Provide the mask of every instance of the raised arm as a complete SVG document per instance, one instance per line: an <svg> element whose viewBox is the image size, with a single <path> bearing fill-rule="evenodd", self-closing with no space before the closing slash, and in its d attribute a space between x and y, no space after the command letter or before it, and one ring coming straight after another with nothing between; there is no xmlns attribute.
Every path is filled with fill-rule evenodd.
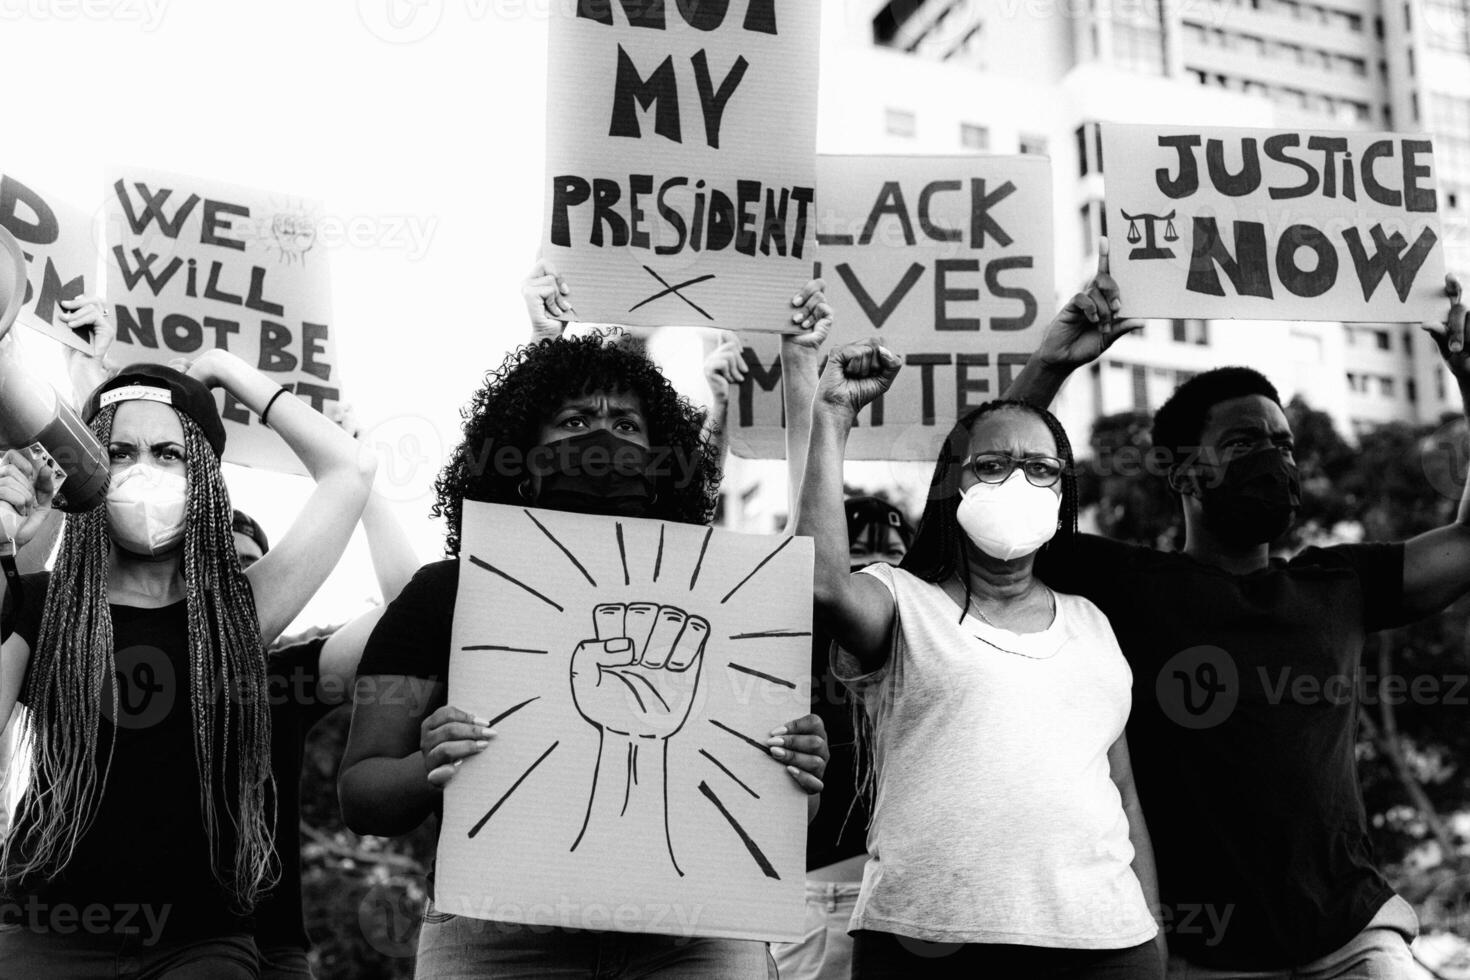
<svg viewBox="0 0 1470 980"><path fill-rule="evenodd" d="M108 362L108 353L115 340L116 332L104 299L94 296L80 296L73 300L62 300L59 304L62 308L59 318L65 326L73 330L90 330L91 353L85 353L67 346L65 355L68 374L72 385L72 406L79 409L93 390L111 377L117 369Z"/></svg>
<svg viewBox="0 0 1470 980"><path fill-rule="evenodd" d="M849 545L843 506L843 465L846 442L858 411L889 388L902 365L898 357L872 340L845 346L833 351L821 376L812 407L812 428L805 472L801 485L795 533L815 539L814 601L817 619L840 645L857 658L867 672L879 669L887 659L895 610L893 600L885 586L868 575L850 574Z"/></svg>
<svg viewBox="0 0 1470 980"><path fill-rule="evenodd" d="M1040 345L1002 397L1025 401L1040 407L1048 407L1072 371L1096 359L1119 338L1142 327L1142 321L1122 321L1122 306L1116 282L1111 278L1108 240L1104 237L1098 241L1098 271L1084 288L1070 299L1049 325Z"/></svg>
<svg viewBox="0 0 1470 980"><path fill-rule="evenodd" d="M392 602L422 565L401 524L393 515L385 500L377 491L370 493L361 518L373 567L383 603ZM362 447L364 433L361 426L350 406L341 406L336 414L337 424Z"/></svg>
<svg viewBox="0 0 1470 980"><path fill-rule="evenodd" d="M820 372L821 350L832 327L834 313L824 296L825 280L813 279L793 299L793 306L798 307L791 320L803 332L781 335L781 373L786 443L788 486L788 533L795 525L801 484L805 470L812 425L812 405Z"/></svg>
<svg viewBox="0 0 1470 980"><path fill-rule="evenodd" d="M213 387L222 387L258 417L269 405L268 424L292 450L316 482L312 495L280 542L246 572L254 593L263 642L270 643L288 626L315 593L342 555L369 495L377 461L370 454L360 453L354 440L322 415L290 393L275 397L281 388L236 356L221 350L210 350L190 364L188 374Z"/></svg>
<svg viewBox="0 0 1470 980"><path fill-rule="evenodd" d="M1406 542L1404 554L1404 603L1410 618L1417 618L1436 613L1470 590L1470 482L1461 493L1455 520L1447 525L1419 535ZM1424 325L1435 339L1441 355L1459 387L1463 411L1470 417L1470 352L1466 348L1466 308L1462 301L1461 285L1454 276L1446 276L1446 291L1450 306L1445 324Z"/></svg>
<svg viewBox="0 0 1470 980"><path fill-rule="evenodd" d="M565 318L576 315L569 301L570 288L551 263L539 258L522 286L522 296L526 305L531 327L531 343L561 337L566 325Z"/></svg>
<svg viewBox="0 0 1470 980"><path fill-rule="evenodd" d="M26 548L52 513L51 502L55 490L54 481L48 469L36 466L26 450L8 450L0 458L0 535L7 549L13 545L17 552ZM18 635L12 634L0 647L0 734L4 733L20 694L31 652L28 643ZM0 574L0 609L3 605L8 586L4 576Z"/></svg>
<svg viewBox="0 0 1470 980"><path fill-rule="evenodd" d="M746 370L743 360L743 345L738 335L732 331L711 331L715 337L715 346L705 358L703 366L705 378L712 397L712 405L704 426L711 451L716 456L723 471L728 449L728 411L731 386L744 381Z"/></svg>

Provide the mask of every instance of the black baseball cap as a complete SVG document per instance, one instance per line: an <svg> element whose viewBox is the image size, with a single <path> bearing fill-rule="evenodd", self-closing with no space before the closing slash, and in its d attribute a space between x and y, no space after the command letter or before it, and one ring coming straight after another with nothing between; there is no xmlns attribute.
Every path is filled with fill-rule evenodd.
<svg viewBox="0 0 1470 980"><path fill-rule="evenodd" d="M269 544L266 534L257 522L247 514L238 509L234 509L231 523L232 531L243 534L252 539L258 546L263 555L269 552Z"/></svg>
<svg viewBox="0 0 1470 980"><path fill-rule="evenodd" d="M165 365L142 363L129 366L98 387L87 400L83 417L89 425L101 409L115 403L131 400L149 400L169 405L199 426L217 458L222 456L227 435L214 398L208 387L201 382Z"/></svg>
<svg viewBox="0 0 1470 980"><path fill-rule="evenodd" d="M853 543L876 528L881 534L881 529L888 527L894 528L906 549L913 543L914 531L899 508L877 497L864 495L848 498L844 503L849 539Z"/></svg>

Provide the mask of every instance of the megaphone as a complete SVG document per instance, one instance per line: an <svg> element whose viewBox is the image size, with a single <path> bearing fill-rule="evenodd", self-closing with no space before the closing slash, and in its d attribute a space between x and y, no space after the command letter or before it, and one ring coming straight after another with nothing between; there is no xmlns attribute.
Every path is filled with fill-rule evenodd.
<svg viewBox="0 0 1470 980"><path fill-rule="evenodd" d="M54 507L71 512L88 511L102 503L107 492L109 469L107 455L91 431L57 394L54 388L21 364L14 341L0 343L0 449L29 449L38 465L50 466L58 481ZM5 340L25 301L27 264L19 243L7 230L0 226L0 341Z"/></svg>

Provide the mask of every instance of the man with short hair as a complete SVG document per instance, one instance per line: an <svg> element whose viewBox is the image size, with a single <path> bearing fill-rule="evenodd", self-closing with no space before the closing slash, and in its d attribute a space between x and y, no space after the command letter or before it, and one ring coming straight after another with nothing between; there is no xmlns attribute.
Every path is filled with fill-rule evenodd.
<svg viewBox="0 0 1470 980"><path fill-rule="evenodd" d="M1455 521L1407 541L1309 548L1288 561L1271 557L1269 545L1291 526L1301 502L1292 433L1275 388L1255 370L1232 366L1207 372L1186 381L1154 416L1154 456L1183 510L1186 533L1183 553L1167 553L1082 534L1071 549L1048 549L1038 560L1038 573L1058 590L1085 595L1107 614L1134 671L1134 704L1128 733L1141 801L1156 851L1171 980L1234 978L1337 980L1409 977L1416 916L1375 867L1356 770L1357 677L1366 635L1435 614L1470 589L1470 494L1461 499ZM1007 396L1047 405L1067 376L1139 325L1119 321L1121 303L1102 248L1098 276L1060 312ZM1450 278L1448 321L1430 329L1469 409L1470 376L1459 284Z"/></svg>

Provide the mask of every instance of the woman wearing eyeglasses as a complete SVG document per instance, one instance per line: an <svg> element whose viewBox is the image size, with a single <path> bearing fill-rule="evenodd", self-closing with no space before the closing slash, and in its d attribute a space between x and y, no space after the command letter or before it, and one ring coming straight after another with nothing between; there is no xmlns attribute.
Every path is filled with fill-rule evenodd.
<svg viewBox="0 0 1470 980"><path fill-rule="evenodd" d="M874 796L864 880L852 921L855 979L994 976L1078 980L1163 978L1161 946L1151 909L1157 897L1151 848L1134 789L1124 733L1132 676L1105 616L1085 598L1055 592L1032 574L1033 557L1051 538L1076 533L1077 498L1071 450L1063 428L1049 412L1020 402L992 401L961 417L941 450L916 538L898 569L879 563L850 574L842 493L844 444L857 412L889 387L901 366L897 357L871 340L832 353L814 399L811 441L796 530L816 540L816 618L835 638L833 670L856 694L872 763L864 787Z"/></svg>

